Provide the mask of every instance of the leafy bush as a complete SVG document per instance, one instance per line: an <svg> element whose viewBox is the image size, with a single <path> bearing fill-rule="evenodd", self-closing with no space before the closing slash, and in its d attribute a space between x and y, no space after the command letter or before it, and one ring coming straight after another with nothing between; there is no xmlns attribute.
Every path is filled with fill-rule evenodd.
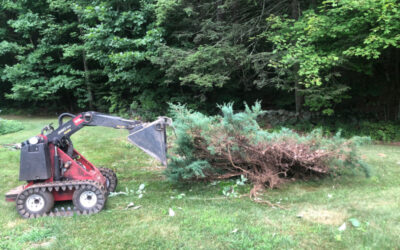
<svg viewBox="0 0 400 250"><path fill-rule="evenodd" d="M24 127L22 123L18 121L1 119L0 117L0 135L16 132L22 130Z"/></svg>
<svg viewBox="0 0 400 250"><path fill-rule="evenodd" d="M212 180L226 179L243 175L253 183L252 195L265 186L272 188L288 180L303 179L326 176L330 174L337 174L344 170L364 170L367 176L369 172L368 166L358 157L357 146L369 140L369 138L355 137L349 140L341 137L340 132L331 138L323 135L322 130L315 130L305 135L300 135L289 129L283 129L273 132L269 132L261 129L256 121L257 117L264 113L257 102L253 107L246 107L244 112L234 113L231 104L220 106L223 116L207 116L201 113L192 111L181 105L171 105L172 113L176 130L177 140L170 156L171 161L165 174L172 180L177 181Z"/></svg>

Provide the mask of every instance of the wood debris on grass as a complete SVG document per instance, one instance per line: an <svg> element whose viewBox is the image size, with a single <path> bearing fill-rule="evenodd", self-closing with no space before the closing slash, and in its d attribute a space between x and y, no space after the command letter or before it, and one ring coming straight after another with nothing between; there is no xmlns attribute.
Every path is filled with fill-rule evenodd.
<svg viewBox="0 0 400 250"><path fill-rule="evenodd" d="M171 208L169 208L169 213L168 211L169 216L173 217L174 215L175 217L175 213L173 209Z"/></svg>
<svg viewBox="0 0 400 250"><path fill-rule="evenodd" d="M134 206L136 205L132 202L130 202L125 209L126 210L131 209L132 210L136 210L142 207L141 205Z"/></svg>

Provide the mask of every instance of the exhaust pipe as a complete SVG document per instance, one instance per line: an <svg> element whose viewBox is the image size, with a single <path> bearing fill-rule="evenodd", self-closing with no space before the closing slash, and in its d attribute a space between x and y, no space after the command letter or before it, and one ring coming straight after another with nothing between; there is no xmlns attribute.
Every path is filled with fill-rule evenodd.
<svg viewBox="0 0 400 250"><path fill-rule="evenodd" d="M158 117L158 119L150 123L144 123L140 125L129 131L128 140L149 155L157 159L165 166L167 166L167 145L166 126L172 126L172 119L167 117Z"/></svg>

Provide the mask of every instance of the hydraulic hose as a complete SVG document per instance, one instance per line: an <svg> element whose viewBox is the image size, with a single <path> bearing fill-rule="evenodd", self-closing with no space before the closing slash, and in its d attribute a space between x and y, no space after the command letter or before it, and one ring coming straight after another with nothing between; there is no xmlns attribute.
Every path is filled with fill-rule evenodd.
<svg viewBox="0 0 400 250"><path fill-rule="evenodd" d="M67 116L73 118L77 117L76 116L70 113L62 113L58 118L58 122L60 127L63 123L63 118Z"/></svg>

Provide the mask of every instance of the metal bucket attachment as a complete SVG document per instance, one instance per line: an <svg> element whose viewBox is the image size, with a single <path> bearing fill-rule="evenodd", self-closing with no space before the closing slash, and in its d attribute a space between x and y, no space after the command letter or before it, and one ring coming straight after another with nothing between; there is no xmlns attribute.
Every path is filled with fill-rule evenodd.
<svg viewBox="0 0 400 250"><path fill-rule="evenodd" d="M165 166L167 165L167 147L166 126L172 124L171 118L165 117L159 117L156 121L149 123L145 123L137 127L130 131L130 135L128 136L128 140L133 144L140 148L149 155L157 159Z"/></svg>

